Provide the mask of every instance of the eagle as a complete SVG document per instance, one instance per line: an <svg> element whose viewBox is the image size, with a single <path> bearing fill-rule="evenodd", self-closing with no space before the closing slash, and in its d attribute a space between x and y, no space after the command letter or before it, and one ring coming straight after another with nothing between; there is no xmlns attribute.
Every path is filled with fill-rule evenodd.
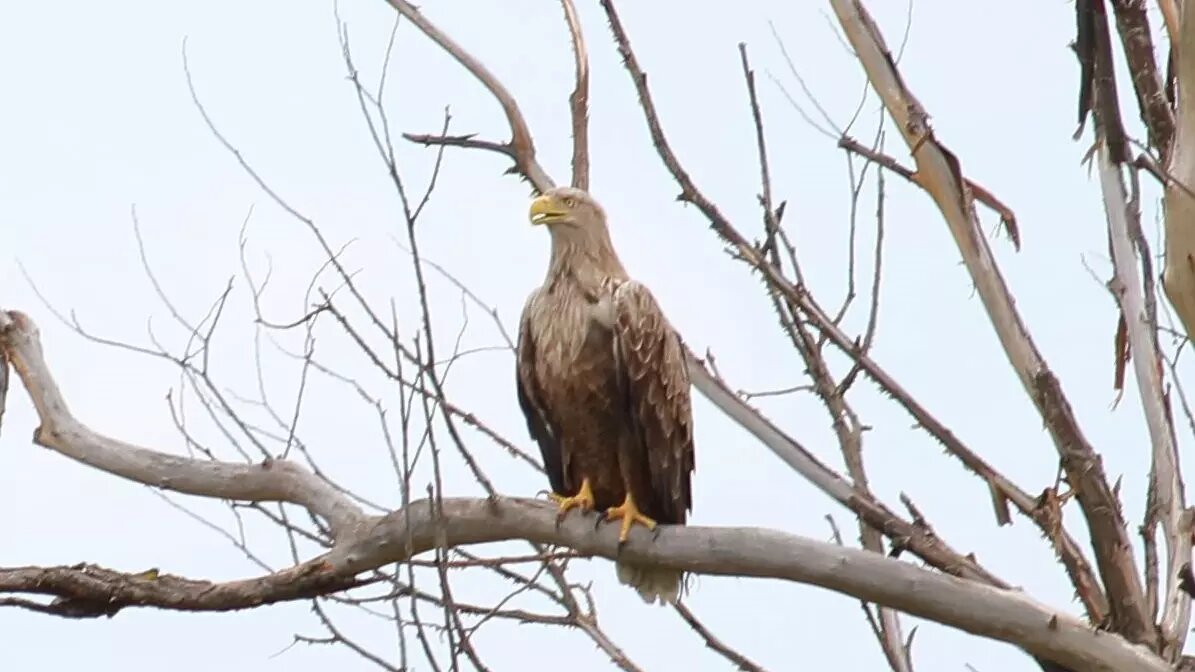
<svg viewBox="0 0 1195 672"><path fill-rule="evenodd" d="M619 544L625 543L635 523L655 531L657 524L683 525L691 508L690 478L695 467L689 378L683 345L648 288L629 277L612 245L603 208L589 193L573 187L556 187L531 201L529 217L532 225L546 225L551 239L551 255L544 283L529 294L520 317L516 363L518 399L531 435L538 445L560 518L571 509L604 511L606 521L620 520ZM681 594L683 571L615 561L619 581L636 589L645 602L675 603Z"/></svg>

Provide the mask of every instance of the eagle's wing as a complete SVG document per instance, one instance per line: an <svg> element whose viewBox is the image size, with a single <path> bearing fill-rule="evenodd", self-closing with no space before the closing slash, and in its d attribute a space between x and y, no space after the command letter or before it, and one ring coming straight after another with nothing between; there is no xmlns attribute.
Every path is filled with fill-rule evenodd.
<svg viewBox="0 0 1195 672"><path fill-rule="evenodd" d="M516 356L516 381L519 404L525 416L529 433L539 446L544 467L553 491L558 494L567 494L565 487L559 435L544 404L543 397L536 373L537 348L529 326L532 305L538 294L538 289L527 298L520 320Z"/></svg>
<svg viewBox="0 0 1195 672"><path fill-rule="evenodd" d="M670 523L683 524L691 504L690 475L695 467L691 415L690 383L685 356L679 337L671 327L651 293L646 287L632 280L626 280L613 290L613 328L617 361L625 387L630 418L638 433L657 506L663 507Z"/></svg>

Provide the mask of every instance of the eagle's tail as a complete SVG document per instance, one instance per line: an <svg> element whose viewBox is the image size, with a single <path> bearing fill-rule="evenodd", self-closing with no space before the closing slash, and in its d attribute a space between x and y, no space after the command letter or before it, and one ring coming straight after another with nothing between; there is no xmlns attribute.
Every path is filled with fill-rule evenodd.
<svg viewBox="0 0 1195 672"><path fill-rule="evenodd" d="M615 561L617 576L620 582L635 588L645 602L651 604L659 600L660 604L675 604L681 595L684 573L679 570L655 566L631 564L621 561Z"/></svg>

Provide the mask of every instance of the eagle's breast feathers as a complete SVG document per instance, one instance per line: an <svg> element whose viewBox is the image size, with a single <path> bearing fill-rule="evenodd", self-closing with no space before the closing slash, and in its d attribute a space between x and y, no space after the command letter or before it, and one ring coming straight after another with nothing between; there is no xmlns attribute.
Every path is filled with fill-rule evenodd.
<svg viewBox="0 0 1195 672"><path fill-rule="evenodd" d="M662 522L683 523L691 506L690 474L694 467L689 379L681 343L648 288L634 280L606 278L589 294L569 282L535 290L527 299L520 324L518 374L521 400L532 436L540 443L550 480L560 493L577 487L568 471L569 453L577 450L600 451L611 466L628 459L625 469L641 475L651 491L645 502ZM586 431L590 436L570 436L570 432ZM611 445L595 446L593 439L604 440Z"/></svg>

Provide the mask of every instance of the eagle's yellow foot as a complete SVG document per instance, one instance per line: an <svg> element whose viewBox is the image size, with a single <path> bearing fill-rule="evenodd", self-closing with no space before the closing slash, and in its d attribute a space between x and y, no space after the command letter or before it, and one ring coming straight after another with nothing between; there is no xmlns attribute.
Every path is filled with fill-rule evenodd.
<svg viewBox="0 0 1195 672"><path fill-rule="evenodd" d="M657 525L656 521L646 516L639 510L629 492L624 502L621 506L609 508L606 513L607 520L622 519L619 537L619 543L625 543L628 539L629 533L634 524L638 523L646 527L650 530L654 530Z"/></svg>
<svg viewBox="0 0 1195 672"><path fill-rule="evenodd" d="M584 478L580 487L576 495L569 497L563 496L556 493L549 493L549 497L559 505L558 520L562 519L569 510L573 508L578 508L585 512L593 510L595 503L595 499L588 478Z"/></svg>

